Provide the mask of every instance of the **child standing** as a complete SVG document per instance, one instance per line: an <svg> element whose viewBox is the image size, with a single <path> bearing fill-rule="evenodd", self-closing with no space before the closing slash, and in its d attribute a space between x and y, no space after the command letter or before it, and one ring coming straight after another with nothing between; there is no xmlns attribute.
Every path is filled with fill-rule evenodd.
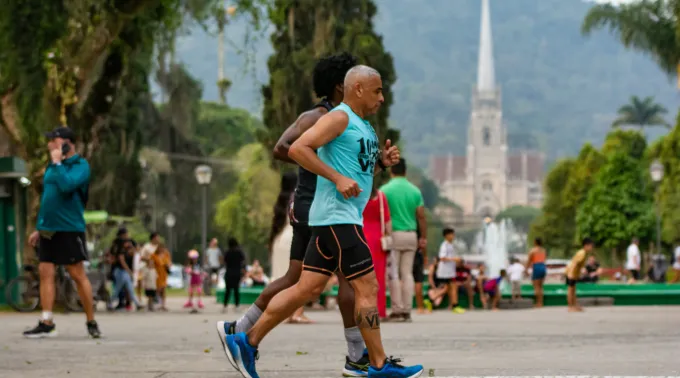
<svg viewBox="0 0 680 378"><path fill-rule="evenodd" d="M141 276L142 282L144 289L148 302L148 306L147 307L149 311L154 311L154 303L156 299L157 291L157 274L153 259L148 259L145 264L142 265L141 270Z"/></svg>
<svg viewBox="0 0 680 378"><path fill-rule="evenodd" d="M512 288L512 299L516 300L521 298L521 281L523 277L525 271L525 267L520 263L518 259L514 258L511 260L511 264L508 268L507 271Z"/></svg>
<svg viewBox="0 0 680 378"><path fill-rule="evenodd" d="M189 260L185 268L185 272L189 275L190 279L189 286L189 297L187 302L185 303L184 308L194 308L193 303L193 297L196 293L198 308L203 309L204 307L201 299L202 289L202 283L203 273L200 266L199 259L199 252L195 250L191 250L188 254Z"/></svg>
<svg viewBox="0 0 680 378"><path fill-rule="evenodd" d="M587 256L592 250L594 243L590 238L585 238L582 243L582 249L576 253L566 268L566 283L568 287L567 294L568 312L581 312L584 310L578 304L576 293L576 284L580 278L581 272L586 262Z"/></svg>
<svg viewBox="0 0 680 378"><path fill-rule="evenodd" d="M455 313L463 313L466 311L458 306L458 298L457 287L454 282L454 278L456 277L456 262L455 251L453 243L455 236L455 231L451 228L445 228L442 233L445 240L441 244L438 255L439 259L436 273L436 277L442 285L446 285L449 295L449 302L448 309L453 311Z"/></svg>

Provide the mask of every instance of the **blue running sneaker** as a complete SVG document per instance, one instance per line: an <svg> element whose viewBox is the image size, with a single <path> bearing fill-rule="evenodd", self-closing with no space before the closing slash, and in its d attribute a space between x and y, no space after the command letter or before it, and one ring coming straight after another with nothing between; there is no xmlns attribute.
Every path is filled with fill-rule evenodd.
<svg viewBox="0 0 680 378"><path fill-rule="evenodd" d="M235 334L235 328L236 322L231 322L219 321L216 325L218 336L223 347L225 353L229 361L233 368L239 371L239 369L231 354L229 353L226 342L226 336Z"/></svg>
<svg viewBox="0 0 680 378"><path fill-rule="evenodd" d="M365 347L362 357L356 362L351 361L347 355L346 358L346 363L343 369L343 377L368 377L368 370L370 363L368 352Z"/></svg>
<svg viewBox="0 0 680 378"><path fill-rule="evenodd" d="M255 368L255 361L260 358L257 348L251 346L248 342L246 333L237 333L232 335L227 335L225 341L226 341L228 358L236 363L239 372L246 378L260 378Z"/></svg>
<svg viewBox="0 0 680 378"><path fill-rule="evenodd" d="M384 366L380 369L370 366L368 370L368 378L415 378L420 376L423 371L422 365L415 365L406 367L398 364L401 360L390 357L386 359Z"/></svg>

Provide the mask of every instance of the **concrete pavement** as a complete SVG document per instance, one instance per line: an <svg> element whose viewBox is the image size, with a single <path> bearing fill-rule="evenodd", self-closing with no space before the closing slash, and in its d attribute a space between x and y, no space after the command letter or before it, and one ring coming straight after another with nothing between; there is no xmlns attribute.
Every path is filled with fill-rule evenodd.
<svg viewBox="0 0 680 378"><path fill-rule="evenodd" d="M383 338L388 353L403 358L406 364L422 363L425 367L424 376L545 375L680 375L680 307L597 307L580 314L567 313L565 307L494 312L478 311L459 315L443 312L415 317L412 324L382 324ZM60 378L69 377L184 378L240 377L226 360L215 332L215 322L225 317L211 300L203 314L190 314L182 310L180 299L173 299L170 313L97 313L98 321L105 338L98 340L87 339L82 314L55 315L59 336L53 339L29 340L22 338L21 332L36 322L36 314L0 313L0 377L34 378L41 377ZM260 347L259 373L263 377L340 377L346 351L339 312L310 312L309 316L318 322L313 325L283 325L273 331ZM238 316L231 311L226 318Z"/></svg>

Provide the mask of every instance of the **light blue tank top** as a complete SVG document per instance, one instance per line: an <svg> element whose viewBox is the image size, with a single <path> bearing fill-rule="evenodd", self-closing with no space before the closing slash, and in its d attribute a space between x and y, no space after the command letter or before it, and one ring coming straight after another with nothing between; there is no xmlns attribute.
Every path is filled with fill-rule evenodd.
<svg viewBox="0 0 680 378"><path fill-rule="evenodd" d="M363 191L358 196L346 200L337 190L335 184L325 178L318 176L314 199L311 206L309 220L310 226L323 226L345 224L363 225L363 211L370 198L373 184L374 167L381 152L376 133L372 126L353 112L347 104L342 103L331 111L343 111L349 116L349 122L345 131L330 142L317 150L317 154L322 161L344 176L355 180Z"/></svg>

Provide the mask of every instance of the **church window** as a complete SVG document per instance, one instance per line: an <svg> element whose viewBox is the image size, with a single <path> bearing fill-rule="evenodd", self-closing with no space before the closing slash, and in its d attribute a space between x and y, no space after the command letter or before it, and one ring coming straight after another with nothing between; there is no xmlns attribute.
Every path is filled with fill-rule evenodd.
<svg viewBox="0 0 680 378"><path fill-rule="evenodd" d="M491 191L492 189L492 184L488 181L484 181L482 184L482 189L485 191Z"/></svg>
<svg viewBox="0 0 680 378"><path fill-rule="evenodd" d="M490 131L488 127L485 127L483 130L483 141L484 145L489 146L490 144Z"/></svg>

